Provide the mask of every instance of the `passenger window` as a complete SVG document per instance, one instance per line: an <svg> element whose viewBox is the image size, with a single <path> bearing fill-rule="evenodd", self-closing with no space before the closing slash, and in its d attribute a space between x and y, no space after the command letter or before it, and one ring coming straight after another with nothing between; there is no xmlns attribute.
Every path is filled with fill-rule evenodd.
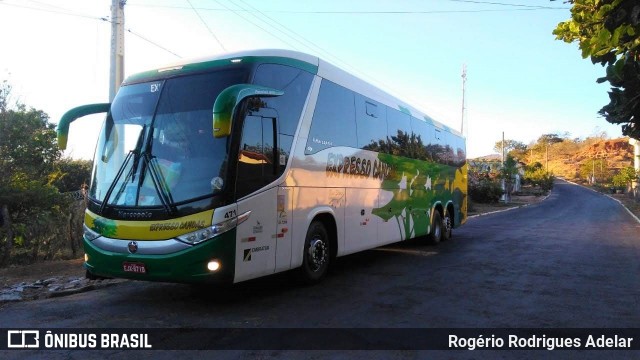
<svg viewBox="0 0 640 360"><path fill-rule="evenodd" d="M388 152L387 137L386 106L378 103L361 95L356 94L356 113L357 135L357 146L362 149L374 151Z"/></svg>
<svg viewBox="0 0 640 360"><path fill-rule="evenodd" d="M323 80L320 89L305 150L305 155L313 154L325 149L338 146L357 147L354 101L354 96L353 92L345 88L327 80Z"/></svg>
<svg viewBox="0 0 640 360"><path fill-rule="evenodd" d="M431 138L430 137L430 131L429 124L422 120L412 117L411 118L411 126L415 144L416 148L416 158L422 160L432 160L431 154L429 152L427 147Z"/></svg>
<svg viewBox="0 0 640 360"><path fill-rule="evenodd" d="M387 113L388 139L389 147L389 152L394 155L409 157L413 158L417 155L414 148L415 146L416 138L413 134L410 115L394 109L388 108Z"/></svg>
<svg viewBox="0 0 640 360"><path fill-rule="evenodd" d="M444 150L442 154L442 158L441 159L442 163L449 165L454 165L455 161L455 153L454 149L455 145L454 138L452 134L448 132L443 133L444 137Z"/></svg>
<svg viewBox="0 0 640 360"><path fill-rule="evenodd" d="M456 151L457 155L456 158L457 162L456 166L463 166L466 162L466 154L465 143L464 138L458 137L456 137L456 141L457 147Z"/></svg>

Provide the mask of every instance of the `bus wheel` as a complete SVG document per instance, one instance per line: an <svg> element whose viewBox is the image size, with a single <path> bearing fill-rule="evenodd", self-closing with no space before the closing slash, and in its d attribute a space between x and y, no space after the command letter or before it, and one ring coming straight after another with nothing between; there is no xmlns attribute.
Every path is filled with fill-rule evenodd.
<svg viewBox="0 0 640 360"><path fill-rule="evenodd" d="M452 219L450 215L446 214L443 220L442 239L444 241L451 239L452 235Z"/></svg>
<svg viewBox="0 0 640 360"><path fill-rule="evenodd" d="M439 211L434 210L431 227L431 231L429 235L429 243L434 244L438 244L442 240L443 226L443 222Z"/></svg>
<svg viewBox="0 0 640 360"><path fill-rule="evenodd" d="M303 263L300 269L300 277L303 282L307 284L313 284L319 282L326 274L329 266L330 256L330 243L328 234L322 222L318 221L313 221L308 230L305 241L303 257Z"/></svg>

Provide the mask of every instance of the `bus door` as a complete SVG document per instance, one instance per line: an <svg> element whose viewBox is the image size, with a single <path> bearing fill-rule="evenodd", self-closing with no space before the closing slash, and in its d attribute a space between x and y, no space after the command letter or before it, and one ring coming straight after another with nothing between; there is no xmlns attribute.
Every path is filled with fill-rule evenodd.
<svg viewBox="0 0 640 360"><path fill-rule="evenodd" d="M238 215L251 211L249 218L237 227L236 249L235 282L274 273L276 262L276 252L278 212L278 187L272 184L280 173L279 169L277 135L277 114L274 109L264 108L255 111L251 111L244 117L242 135L238 153L236 179L236 196L238 200Z"/></svg>

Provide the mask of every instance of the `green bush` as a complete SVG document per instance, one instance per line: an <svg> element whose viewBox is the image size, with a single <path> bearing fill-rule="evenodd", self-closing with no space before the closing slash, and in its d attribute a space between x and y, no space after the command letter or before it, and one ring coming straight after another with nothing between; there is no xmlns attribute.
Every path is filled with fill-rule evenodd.
<svg viewBox="0 0 640 360"><path fill-rule="evenodd" d="M538 186L545 192L550 191L553 187L553 183L555 179L553 173L548 172L541 168L535 169L527 169L524 176L527 182L536 186Z"/></svg>
<svg viewBox="0 0 640 360"><path fill-rule="evenodd" d="M637 179L637 175L633 167L628 167L623 169L617 174L612 178L612 182L615 188L626 190L627 187L631 185L631 183Z"/></svg>
<svg viewBox="0 0 640 360"><path fill-rule="evenodd" d="M469 189L468 187L469 195L472 200L478 203L497 203L502 195L503 191L500 184L497 180L489 178L490 177L485 177L469 183Z"/></svg>

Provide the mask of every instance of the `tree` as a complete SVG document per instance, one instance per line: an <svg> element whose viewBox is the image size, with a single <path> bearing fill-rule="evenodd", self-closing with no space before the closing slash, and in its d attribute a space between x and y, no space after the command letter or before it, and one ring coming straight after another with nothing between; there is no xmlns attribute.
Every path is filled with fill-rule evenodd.
<svg viewBox="0 0 640 360"><path fill-rule="evenodd" d="M0 265L6 264L8 257L16 236L20 235L13 226L15 222L25 221L31 216L44 210L51 210L60 203L59 194L56 188L50 184L49 177L61 153L57 146L56 139L55 126L48 121L48 117L44 112L31 108L27 109L23 104L9 104L9 96L11 88L5 81L0 87L0 175L0 222L2 226L2 232L0 238Z"/></svg>
<svg viewBox="0 0 640 360"><path fill-rule="evenodd" d="M495 143L494 150L497 152L502 153L504 147L504 151L506 155L514 151L519 154L527 151L527 145L522 142L515 140L504 140L504 145L502 140L500 140Z"/></svg>
<svg viewBox="0 0 640 360"><path fill-rule="evenodd" d="M504 182L504 186L505 202L508 203L511 198L511 194L515 180L515 176L518 172L517 165L517 161L511 155L507 155L504 163L500 173L500 177Z"/></svg>
<svg viewBox="0 0 640 360"><path fill-rule="evenodd" d="M628 191L632 188L632 183L638 179L638 175L633 167L627 167L620 170L621 171L613 177L612 182L615 187L622 188L626 189Z"/></svg>
<svg viewBox="0 0 640 360"><path fill-rule="evenodd" d="M522 142L515 140L504 140L504 149L505 155L511 156L515 159L524 160L527 155L528 146ZM494 148L496 152L502 153L503 141L501 140L495 143Z"/></svg>
<svg viewBox="0 0 640 360"><path fill-rule="evenodd" d="M546 145L551 144L562 142L564 139L560 136L559 135L554 133L549 133L551 134L544 134L539 137L537 141L538 144Z"/></svg>
<svg viewBox="0 0 640 360"><path fill-rule="evenodd" d="M68 158L64 158L56 162L55 171L49 176L51 184L55 186L61 192L68 192L80 190L82 186L88 184L91 176L92 162L87 160L73 160Z"/></svg>
<svg viewBox="0 0 640 360"><path fill-rule="evenodd" d="M600 64L606 67L606 76L597 79L598 83L608 82L612 86L609 93L610 103L602 107L599 112L608 122L621 125L623 134L640 140L640 3L636 0L566 0L572 5L571 12L571 20L559 23L553 33L558 40L562 40L568 43L578 42L583 58L589 57L594 64Z"/></svg>

